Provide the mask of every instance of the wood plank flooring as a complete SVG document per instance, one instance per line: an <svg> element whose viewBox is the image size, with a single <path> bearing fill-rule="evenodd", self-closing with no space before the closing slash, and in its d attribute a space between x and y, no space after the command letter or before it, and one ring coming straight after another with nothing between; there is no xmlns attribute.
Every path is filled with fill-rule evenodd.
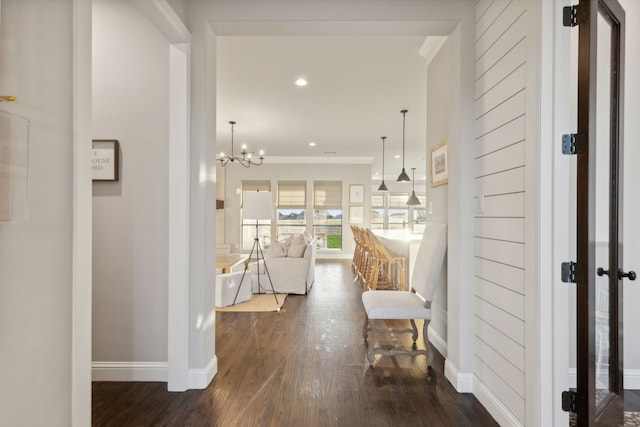
<svg viewBox="0 0 640 427"><path fill-rule="evenodd" d="M386 358L377 358L373 367L369 366L366 357L367 346L362 336L364 315L360 300L361 288L353 280L349 261L317 261L316 281L308 295L289 295L280 313L259 313L217 312L216 317L216 352L218 359L218 374L207 389L175 393L166 392L166 383L114 382L94 382L93 387L93 426L414 426L493 426L498 425L471 394L458 394L443 376L443 357L436 352L433 367L427 370L425 356Z"/></svg>

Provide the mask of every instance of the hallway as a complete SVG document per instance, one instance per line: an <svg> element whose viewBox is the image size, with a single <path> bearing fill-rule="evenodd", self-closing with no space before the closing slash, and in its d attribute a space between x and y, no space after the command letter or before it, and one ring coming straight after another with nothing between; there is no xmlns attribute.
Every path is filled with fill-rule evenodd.
<svg viewBox="0 0 640 427"><path fill-rule="evenodd" d="M443 357L435 352L434 368L427 371L425 357L377 358L373 368L369 367L365 354L366 344L362 338L363 312L360 300L361 288L352 281L350 261L319 260L316 267L316 281L308 296L288 295L281 313L216 313L216 348L219 370L211 385L205 390L193 390L183 393L167 393L165 383L93 382L93 426L482 426L497 425L472 394L458 394L443 376Z"/></svg>

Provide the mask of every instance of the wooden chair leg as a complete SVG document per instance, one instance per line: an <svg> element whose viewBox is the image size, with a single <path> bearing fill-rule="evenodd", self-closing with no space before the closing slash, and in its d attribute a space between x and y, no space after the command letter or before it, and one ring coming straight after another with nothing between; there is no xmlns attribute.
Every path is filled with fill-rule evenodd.
<svg viewBox="0 0 640 427"><path fill-rule="evenodd" d="M427 365L428 367L432 365L434 357L433 353L430 346L428 342L428 327L429 321L425 319L423 322L423 339L425 347L427 353L426 358L427 356Z"/></svg>
<svg viewBox="0 0 640 427"><path fill-rule="evenodd" d="M370 365L372 366L374 362L376 346L377 338L377 334L375 326L373 320L369 319L369 323L372 334L372 340L370 344L369 345L369 350L367 356Z"/></svg>
<svg viewBox="0 0 640 427"><path fill-rule="evenodd" d="M369 329L370 331L369 324L369 320L365 315L365 319L363 329L363 336L366 343L368 336Z"/></svg>
<svg viewBox="0 0 640 427"><path fill-rule="evenodd" d="M412 337L414 344L416 343L418 336L418 332L416 324L414 319L410 319L410 323L412 327Z"/></svg>

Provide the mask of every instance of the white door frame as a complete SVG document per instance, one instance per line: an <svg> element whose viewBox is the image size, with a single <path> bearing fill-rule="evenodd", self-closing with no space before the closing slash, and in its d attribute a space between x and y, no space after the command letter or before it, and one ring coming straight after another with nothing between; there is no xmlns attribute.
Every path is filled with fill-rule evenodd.
<svg viewBox="0 0 640 427"><path fill-rule="evenodd" d="M169 175L168 268L167 377L167 386L169 391L184 391L189 389L189 350L190 250L190 151L190 66L191 34L184 24L166 0L134 0L134 4L166 38L169 51L169 96Z"/></svg>

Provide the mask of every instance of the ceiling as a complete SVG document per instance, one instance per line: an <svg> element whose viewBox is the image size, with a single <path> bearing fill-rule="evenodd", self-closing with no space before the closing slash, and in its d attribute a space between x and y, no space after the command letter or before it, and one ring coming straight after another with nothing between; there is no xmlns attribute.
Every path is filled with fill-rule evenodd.
<svg viewBox="0 0 640 427"><path fill-rule="evenodd" d="M236 154L243 143L252 151L264 150L266 161L372 163L372 178L379 179L382 171L382 136L386 136L385 151L385 181L395 180L402 167L402 109L406 109L405 164L408 172L416 166L416 181L424 180L426 173L426 59L419 53L425 42L425 35L408 34L399 36L342 35L332 36L310 35L285 35L217 36L217 149L229 154L231 134L229 120L236 121L234 139ZM294 83L300 76L308 80L307 87L298 87Z"/></svg>

